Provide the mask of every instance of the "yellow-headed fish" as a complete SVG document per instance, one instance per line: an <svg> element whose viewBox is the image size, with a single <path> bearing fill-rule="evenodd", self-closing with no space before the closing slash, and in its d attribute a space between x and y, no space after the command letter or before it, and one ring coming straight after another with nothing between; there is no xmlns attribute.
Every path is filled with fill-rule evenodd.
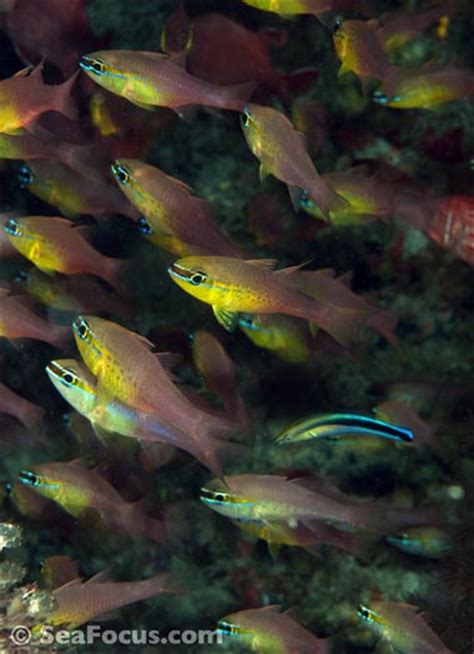
<svg viewBox="0 0 474 654"><path fill-rule="evenodd" d="M260 162L260 176L262 180L267 174L271 174L287 184L295 208L299 209L299 201L302 191L306 193L321 209L326 216L330 211L343 206L345 202L326 181L320 177L305 147L305 140L303 134L297 131L289 119L282 113L270 107L266 107L255 104L248 104L244 109L242 120L242 129L248 145L250 149Z"/></svg>
<svg viewBox="0 0 474 654"><path fill-rule="evenodd" d="M389 644L394 652L401 654L454 654L444 644L416 611L416 607L395 602L373 601L369 607L361 605L358 610L358 615L365 624L376 634Z"/></svg>
<svg viewBox="0 0 474 654"><path fill-rule="evenodd" d="M156 167L131 159L121 159L112 164L112 172L122 192L142 215L139 221L139 229L152 243L179 256L194 254L215 254L240 257L242 253L218 228L213 218L211 206L205 201L193 195L191 189L180 180L167 175Z"/></svg>
<svg viewBox="0 0 474 654"><path fill-rule="evenodd" d="M19 481L39 494L58 503L66 512L77 518L85 515L91 510L96 511L103 521L110 529L130 533L140 533L158 542L164 542L166 538L166 532L164 523L146 516L138 504L125 502L115 488L96 472L83 467L77 462L61 463L63 462L32 465L19 473Z"/></svg>
<svg viewBox="0 0 474 654"><path fill-rule="evenodd" d="M184 60L181 55L171 58L161 53L120 50L112 51L98 51L82 57L79 65L86 74L98 84L113 93L120 96L141 107L151 109L157 106L172 108L178 112L191 105L197 105L241 111L255 87L252 83L236 86L223 86L213 85L187 73L183 66Z"/></svg>
<svg viewBox="0 0 474 654"><path fill-rule="evenodd" d="M262 608L243 610L228 615L218 621L218 633L247 648L254 652L261 654L326 654L329 650L328 641L319 639L293 619L288 613L281 613L278 606L267 606Z"/></svg>

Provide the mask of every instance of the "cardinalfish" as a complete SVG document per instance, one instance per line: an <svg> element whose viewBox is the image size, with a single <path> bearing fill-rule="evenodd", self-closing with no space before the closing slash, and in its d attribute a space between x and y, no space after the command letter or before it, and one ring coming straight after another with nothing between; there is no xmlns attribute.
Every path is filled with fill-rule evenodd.
<svg viewBox="0 0 474 654"><path fill-rule="evenodd" d="M185 58L180 55L171 58L161 53L148 52L123 51L99 51L82 57L79 65L84 72L98 84L109 91L126 99L142 108L151 109L158 106L171 108L181 115L187 106L202 106L241 111L254 89L254 84L223 87L210 84L186 72L183 66Z"/></svg>
<svg viewBox="0 0 474 654"><path fill-rule="evenodd" d="M365 325L378 331L389 340L394 341L391 316L372 307L353 293L339 280L329 279L325 273L320 271L303 272L297 267L274 271L275 260L255 260L247 261L223 257L183 257L171 265L168 271L173 281L192 296L212 306L216 318L225 329L232 331L238 323L242 314L283 314L304 319L315 324L343 345L348 345L359 337L360 326Z"/></svg>
<svg viewBox="0 0 474 654"><path fill-rule="evenodd" d="M216 226L210 205L205 201L193 195L191 189L180 180L167 175L155 167L136 160L122 159L116 161L112 166L112 172L119 187L124 194L142 215L138 223L139 229L152 243L178 256L210 253L225 256L242 256L241 252Z"/></svg>
<svg viewBox="0 0 474 654"><path fill-rule="evenodd" d="M404 73L390 92L382 92L376 91L372 97L373 101L380 105L398 109L435 109L448 102L472 97L474 93L474 72L469 69L465 69L449 66L436 70L430 65L418 72Z"/></svg>
<svg viewBox="0 0 474 654"><path fill-rule="evenodd" d="M62 463L55 463L37 464L19 472L19 481L39 494L57 503L68 513L77 518L85 517L90 511L95 511L100 517L105 525L111 529L128 533L140 533L157 542L164 542L166 538L165 525L160 521L150 518L144 514L138 503L127 503L115 489L95 471L87 469L76 462Z"/></svg>
<svg viewBox="0 0 474 654"><path fill-rule="evenodd" d="M115 433L140 441L166 443L187 451L218 475L221 470L212 466L211 459L206 453L218 448L220 443L211 439L193 440L188 434L173 424L166 424L160 414L141 411L113 397L98 386L94 377L75 360L54 360L46 366L47 375L59 393L73 408L90 421L95 431L100 435Z"/></svg>
<svg viewBox="0 0 474 654"><path fill-rule="evenodd" d="M316 483L302 479L290 480L282 476L245 474L225 477L224 481L215 480L201 489L200 499L214 511L233 520L258 521L286 521L295 526L300 522L310 526L313 521L321 521L364 528L379 532L389 532L406 525L411 526L424 523L424 511L406 510L376 503L365 505L357 503L337 489L323 489L319 478ZM318 490L313 489L315 485Z"/></svg>
<svg viewBox="0 0 474 654"><path fill-rule="evenodd" d="M256 346L273 352L280 358L291 363L304 363L309 361L313 355L312 342L314 337L306 323L299 319L288 316L276 314L242 314L238 321L238 326Z"/></svg>
<svg viewBox="0 0 474 654"><path fill-rule="evenodd" d="M0 288L0 337L14 340L24 338L28 338L43 341L62 350L69 338L69 330L63 327L52 325L35 314L31 308L31 300L24 296L11 296L7 290Z"/></svg>
<svg viewBox="0 0 474 654"><path fill-rule="evenodd" d="M54 626L63 626L69 629L74 629L105 614L130 604L150 598L158 594L176 592L171 583L169 574L162 573L141 581L129 582L120 582L108 581L106 573L100 573L85 582L79 577L54 590L55 609L47 616L46 624Z"/></svg>
<svg viewBox="0 0 474 654"><path fill-rule="evenodd" d="M80 316L72 323L77 346L86 365L93 375L97 377L98 384L112 396L137 409L150 413L156 413L165 424L172 425L187 433L189 438L202 443L210 444L210 437L226 437L235 430L236 426L228 420L208 413L195 406L180 390L174 383L169 370L176 362L176 357L167 353L154 354L151 350L152 344L145 338L110 321L90 316ZM214 470L219 468L214 449L208 448L208 460Z"/></svg>
<svg viewBox="0 0 474 654"><path fill-rule="evenodd" d="M12 218L7 221L3 228L12 245L41 271L50 275L56 272L68 275L86 273L100 277L116 288L124 261L108 257L95 250L82 236L71 221L59 217L41 216L30 216L20 218Z"/></svg>
<svg viewBox="0 0 474 654"><path fill-rule="evenodd" d="M28 68L20 71L14 76L8 79L0 81L0 133L13 134L24 128L30 127L41 114L50 111L57 111L72 119L76 118L76 110L71 97L71 91L78 75L73 76L63 84L54 86L44 84L42 76L42 63L32 70Z"/></svg>
<svg viewBox="0 0 474 654"><path fill-rule="evenodd" d="M305 192L318 206L326 217L331 210L342 207L345 202L336 192L318 173L306 149L304 136L296 130L291 122L284 114L269 107L260 106L255 104L249 104L244 108L242 120L242 127L245 138L250 149L260 162L260 177L262 181L269 173L287 184L294 207L298 211L301 194Z"/></svg>
<svg viewBox="0 0 474 654"><path fill-rule="evenodd" d="M393 651L403 654L417 654L423 652L423 654L454 654L444 644L425 621L414 606L394 602L378 601L372 601L370 607L360 605L357 614L366 626L390 645Z"/></svg>
<svg viewBox="0 0 474 654"><path fill-rule="evenodd" d="M393 545L402 551L415 556L434 559L440 559L446 556L452 548L451 540L448 533L444 530L435 526L420 526L405 529L398 534L387 536L386 540Z"/></svg>
<svg viewBox="0 0 474 654"><path fill-rule="evenodd" d="M114 185L99 177L93 180L85 177L59 162L46 160L37 160L27 165L23 165L18 176L18 182L41 200L56 207L67 217L74 218L82 214L88 214L99 217L110 213L124 215L136 221L139 217L138 213L119 192Z"/></svg>
<svg viewBox="0 0 474 654"><path fill-rule="evenodd" d="M378 20L363 21L355 20L348 20L342 21L338 20L334 28L333 39L336 52L341 62L339 75L351 72L358 76L365 92L371 79L380 81L384 90L388 93L392 93L400 76L400 69L390 64L389 60L380 43L380 33L381 27Z"/></svg>
<svg viewBox="0 0 474 654"><path fill-rule="evenodd" d="M411 443L414 437L413 433L410 429L392 424L369 416L348 413L336 414L338 413L313 416L297 422L284 429L277 439L278 444L285 444L318 440L338 440L345 437L366 436L391 440L398 442Z"/></svg>
<svg viewBox="0 0 474 654"><path fill-rule="evenodd" d="M330 223L338 227L363 223L373 220L379 217L390 217L397 214L398 210L420 199L420 193L406 185L385 180L377 173L369 175L364 167L358 167L345 172L325 174L323 177L348 204L344 207L330 212L329 217ZM319 219L325 219L319 207L304 193L300 205L305 212Z"/></svg>
<svg viewBox="0 0 474 654"><path fill-rule="evenodd" d="M251 650L263 654L287 654L297 653L328 654L328 641L319 639L293 619L288 612L282 613L278 606L267 606L262 608L243 610L228 615L219 620L217 631L221 636L225 636Z"/></svg>
<svg viewBox="0 0 474 654"><path fill-rule="evenodd" d="M337 10L358 11L364 14L364 8L362 3L357 0L242 0L243 3L260 10L279 14L284 17L309 14L317 16L325 12Z"/></svg>
<svg viewBox="0 0 474 654"><path fill-rule="evenodd" d="M211 333L203 330L199 330L192 335L192 352L194 365L203 378L207 387L221 399L227 416L238 424L246 425L248 421L248 414L237 384L235 364L229 356L220 341Z"/></svg>

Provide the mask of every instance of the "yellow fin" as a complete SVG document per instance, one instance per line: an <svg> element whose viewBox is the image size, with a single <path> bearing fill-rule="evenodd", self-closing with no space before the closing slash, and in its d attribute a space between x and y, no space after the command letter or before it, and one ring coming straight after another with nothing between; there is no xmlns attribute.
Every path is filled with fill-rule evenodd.
<svg viewBox="0 0 474 654"><path fill-rule="evenodd" d="M239 315L241 315L237 312L233 312L225 310L215 306L212 306L213 312L218 322L223 326L225 330L230 332L234 331L238 323Z"/></svg>

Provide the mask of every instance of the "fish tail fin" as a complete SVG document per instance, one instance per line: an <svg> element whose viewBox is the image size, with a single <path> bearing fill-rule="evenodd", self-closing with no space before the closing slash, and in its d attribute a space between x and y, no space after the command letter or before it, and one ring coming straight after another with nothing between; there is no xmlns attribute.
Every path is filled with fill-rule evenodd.
<svg viewBox="0 0 474 654"><path fill-rule="evenodd" d="M217 105L221 108L238 111L242 111L248 102L256 88L256 84L252 82L242 84L222 87L219 90L220 97Z"/></svg>
<svg viewBox="0 0 474 654"><path fill-rule="evenodd" d="M79 73L77 72L64 82L64 83L51 88L55 88L55 95L54 104L51 109L59 112L72 120L76 120L78 117L78 111L77 106L71 92Z"/></svg>
<svg viewBox="0 0 474 654"><path fill-rule="evenodd" d="M403 76L403 72L401 71L399 67L392 65L388 65L382 80L382 87L388 98L393 98L396 94L401 81Z"/></svg>
<svg viewBox="0 0 474 654"><path fill-rule="evenodd" d="M71 333L69 328L64 327L54 325L56 326L52 326L48 335L47 342L54 347L60 350L64 350L71 339Z"/></svg>
<svg viewBox="0 0 474 654"><path fill-rule="evenodd" d="M101 269L100 274L105 281L119 294L126 294L125 274L127 261L122 259L107 257L105 259L104 265Z"/></svg>
<svg viewBox="0 0 474 654"><path fill-rule="evenodd" d="M382 311L376 311L372 313L366 323L371 328L383 336L387 341L393 345L398 345L398 339L395 331L397 324L397 318L392 312L380 310Z"/></svg>
<svg viewBox="0 0 474 654"><path fill-rule="evenodd" d="M29 403L25 405L19 408L19 418L23 425L30 431L35 430L41 422L44 417L45 411L40 407Z"/></svg>

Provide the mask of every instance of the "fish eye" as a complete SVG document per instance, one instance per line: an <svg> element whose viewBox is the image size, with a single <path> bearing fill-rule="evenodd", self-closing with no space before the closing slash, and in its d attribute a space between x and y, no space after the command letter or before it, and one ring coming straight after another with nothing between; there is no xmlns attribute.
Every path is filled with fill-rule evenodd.
<svg viewBox="0 0 474 654"><path fill-rule="evenodd" d="M193 285L198 286L205 282L207 278L207 276L204 272L200 271L195 271L197 272L192 273L190 277L189 278L190 283Z"/></svg>
<svg viewBox="0 0 474 654"><path fill-rule="evenodd" d="M137 224L138 224L138 228L140 232L146 235L152 234L152 230L150 225L147 220L143 217L140 217L140 218Z"/></svg>
<svg viewBox="0 0 474 654"><path fill-rule="evenodd" d="M360 605L358 609L358 615L364 620L368 621L370 618L371 613L369 609L367 607Z"/></svg>
<svg viewBox="0 0 474 654"><path fill-rule="evenodd" d="M241 116L242 123L244 128L249 128L251 123L251 114L249 109L246 105L243 110L243 116Z"/></svg>
<svg viewBox="0 0 474 654"><path fill-rule="evenodd" d="M381 91L375 91L372 96L372 100L377 103L382 105L387 104L389 100L387 95ZM391 100L393 101L396 99L394 98Z"/></svg>
<svg viewBox="0 0 474 654"><path fill-rule="evenodd" d="M77 377L70 371L66 371L62 376L62 380L68 385L73 385L78 382L77 381Z"/></svg>
<svg viewBox="0 0 474 654"><path fill-rule="evenodd" d="M21 228L19 223L14 219L10 219L8 220L7 220L4 226L4 230L10 235L14 236L18 236L21 235Z"/></svg>
<svg viewBox="0 0 474 654"><path fill-rule="evenodd" d="M87 322L81 318L79 318L73 323L73 327L76 332L81 339L82 340L86 340L88 334L90 330L89 326Z"/></svg>
<svg viewBox="0 0 474 654"><path fill-rule="evenodd" d="M32 471L24 470L19 473L19 478L21 482L27 485L36 486L40 483L40 479L38 475Z"/></svg>
<svg viewBox="0 0 474 654"><path fill-rule="evenodd" d="M116 164L112 164L112 170L114 175L119 182L124 185L128 184L130 180L130 174L128 170L124 166Z"/></svg>
<svg viewBox="0 0 474 654"><path fill-rule="evenodd" d="M106 65L102 60L85 56L80 62L80 67L87 71L91 72L98 75L102 75L106 73Z"/></svg>
<svg viewBox="0 0 474 654"><path fill-rule="evenodd" d="M17 178L21 186L26 186L32 184L34 180L34 176L32 170L28 166L24 165L20 168Z"/></svg>

